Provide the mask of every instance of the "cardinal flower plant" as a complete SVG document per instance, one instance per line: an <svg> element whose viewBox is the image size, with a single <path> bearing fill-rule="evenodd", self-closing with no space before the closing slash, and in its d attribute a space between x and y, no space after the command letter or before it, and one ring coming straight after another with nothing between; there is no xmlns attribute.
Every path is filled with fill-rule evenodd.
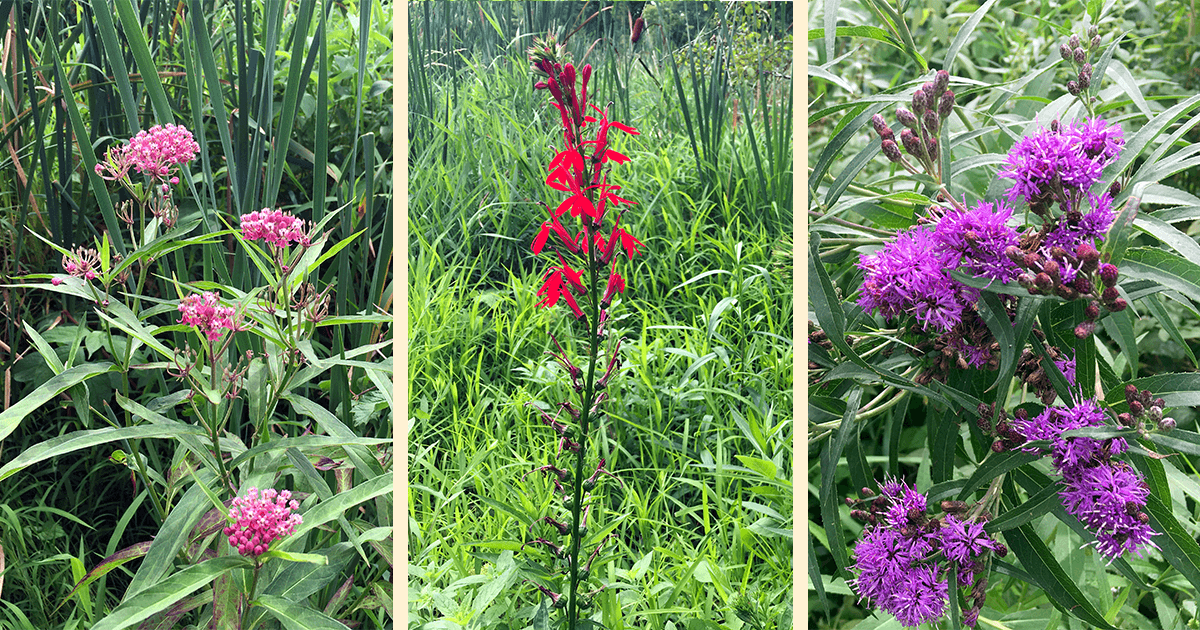
<svg viewBox="0 0 1200 630"><path fill-rule="evenodd" d="M635 128L609 119L608 111L589 102L590 64L578 69L567 59L564 47L552 39L537 39L528 53L537 89L548 91L561 124L562 144L549 163L546 185L561 195L561 201L547 206L548 215L531 244L533 254L550 258L550 265L542 274L538 305L549 308L562 304L567 310L585 354L574 360L553 335L555 352L550 353L569 379L571 395L549 409L536 410L542 422L554 432L557 443L554 461L534 470L551 478L561 513L542 517L532 526L525 547L536 546L548 556L551 580L533 585L550 600L552 607L564 610L568 628L574 629L602 587L590 588L597 580L590 567L608 539L594 540L588 537L588 519L596 504L592 493L604 476L612 477L603 460L589 460L591 438L608 398L607 392L620 368L620 338L609 331L610 308L628 284L617 266L639 254L644 244L625 230L620 221L634 203L618 195L621 187L610 180L611 167L631 161L610 144L618 135L639 135Z"/></svg>

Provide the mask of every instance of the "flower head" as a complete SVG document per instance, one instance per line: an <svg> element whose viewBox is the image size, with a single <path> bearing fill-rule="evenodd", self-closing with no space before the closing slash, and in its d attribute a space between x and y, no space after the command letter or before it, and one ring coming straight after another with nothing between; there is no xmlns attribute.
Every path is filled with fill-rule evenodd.
<svg viewBox="0 0 1200 630"><path fill-rule="evenodd" d="M221 337L223 328L234 331L242 329L234 322L235 308L220 306L220 297L214 292L205 292L201 294L191 294L182 298L178 310L183 314L178 323L197 326L204 335L211 341L215 341Z"/></svg>
<svg viewBox="0 0 1200 630"><path fill-rule="evenodd" d="M292 215L281 210L272 210L267 207L262 210L240 216L243 235L247 240L264 240L280 248L284 248L294 243L300 243L304 248L311 245L310 240L304 229L304 221Z"/></svg>
<svg viewBox="0 0 1200 630"><path fill-rule="evenodd" d="M866 272L858 303L868 313L876 309L886 318L892 319L907 313L914 315L924 328L947 332L960 322L970 292L962 285L951 278L948 271L955 268L959 256L955 252L939 247L931 230L920 227L898 234L896 240L888 243L878 252L861 256L858 266Z"/></svg>
<svg viewBox="0 0 1200 630"><path fill-rule="evenodd" d="M105 162L96 165L96 173L103 175L106 170L109 174L106 179L122 179L131 168L156 180L164 182L178 183L178 178L172 175L172 170L175 166L185 164L194 159L200 148L189 131L185 127L173 124L152 126L149 130L142 130L122 146L110 148Z"/></svg>
<svg viewBox="0 0 1200 630"><path fill-rule="evenodd" d="M1014 209L1003 201L987 202L981 200L975 207L969 210L950 209L938 221L933 238L943 249L955 252L962 257L960 268L975 275L1006 282L1015 278L1021 272L1018 266L1004 254L1006 247L1017 246L1019 239L1015 229L1007 225L1007 221L1012 215Z"/></svg>
<svg viewBox="0 0 1200 630"><path fill-rule="evenodd" d="M236 548L242 555L257 556L267 551L271 543L275 540L293 533L297 525L302 524L303 518L295 512L299 507L298 501L291 500L291 493L287 489L279 492L273 489L263 490L260 496L257 488L250 487L245 495L233 499L230 511L230 517L232 524L224 528L224 533L228 537L230 545Z"/></svg>
<svg viewBox="0 0 1200 630"><path fill-rule="evenodd" d="M81 247L62 257L62 267L67 274L86 280L91 280L98 277L98 273L101 269L101 263L98 252L94 249Z"/></svg>

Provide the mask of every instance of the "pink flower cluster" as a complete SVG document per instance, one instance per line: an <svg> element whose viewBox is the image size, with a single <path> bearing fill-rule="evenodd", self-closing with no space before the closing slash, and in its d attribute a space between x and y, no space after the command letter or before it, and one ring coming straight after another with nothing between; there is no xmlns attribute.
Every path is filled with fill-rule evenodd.
<svg viewBox="0 0 1200 630"><path fill-rule="evenodd" d="M67 274L86 280L91 280L97 277L97 270L102 269L98 254L95 249L89 249L81 246L69 254L63 256L62 267ZM61 280L58 281L55 285L61 284Z"/></svg>
<svg viewBox="0 0 1200 630"><path fill-rule="evenodd" d="M209 291L202 294L194 294L183 297L178 309L183 314L178 323L197 326L207 337L211 342L219 339L222 334L221 329L237 330L241 329L232 321L236 311L232 308L220 306L220 297L215 293Z"/></svg>
<svg viewBox="0 0 1200 630"><path fill-rule="evenodd" d="M273 489L264 490L260 497L257 488L251 487L244 496L233 499L230 514L233 524L224 528L224 534L228 537L230 545L238 549L240 554L258 556L265 552L273 541L294 532L296 526L302 523L302 517L294 512L299 508L298 501L291 500L291 493L287 489L279 492Z"/></svg>
<svg viewBox="0 0 1200 630"><path fill-rule="evenodd" d="M304 221L281 210L272 210L266 207L262 211L252 212L240 217L243 236L249 240L264 240L281 248L286 247L293 243L299 243L306 248L312 244L304 229Z"/></svg>
<svg viewBox="0 0 1200 630"><path fill-rule="evenodd" d="M200 148L189 131L184 127L172 124L156 125L148 130L142 130L123 146L109 149L109 164L96 164L95 171L101 175L106 168L111 172L111 179L119 179L125 175L130 167L153 178L174 184L179 182L178 177L171 177L172 166L189 162L194 159Z"/></svg>

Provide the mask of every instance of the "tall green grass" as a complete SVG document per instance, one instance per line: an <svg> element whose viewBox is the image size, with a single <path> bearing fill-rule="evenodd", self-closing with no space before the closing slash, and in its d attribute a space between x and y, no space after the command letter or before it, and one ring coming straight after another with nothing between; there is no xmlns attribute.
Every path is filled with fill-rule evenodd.
<svg viewBox="0 0 1200 630"><path fill-rule="evenodd" d="M613 333L624 335L625 375L609 393L614 400L599 429L598 452L626 486L606 493L603 523L614 525L618 541L596 566L609 587L597 600L596 617L609 628L663 628L686 619L735 619L741 613L765 620L764 628L790 625L791 544L792 294L773 258L791 222L791 208L760 195L771 183L757 179L757 169L736 170L720 184L704 181L691 152L682 106L670 85L669 48L649 36L631 51L627 34L613 26L613 38L582 29L569 43L575 59L598 67L588 92L618 108L621 119L642 131L617 148L633 159L612 173L624 196L639 202L622 221L647 244L645 255L634 267ZM550 405L563 383L547 352L550 332L568 339L562 313L536 308L539 269L528 247L552 199L543 181L559 116L533 91L523 50L537 31L529 16L541 6L486 3L477 6L422 4L410 13L410 121L426 130L415 133L410 154L409 227L410 503L410 614L418 624L439 621L443 627L518 627L548 616L542 596L521 581L545 571L519 550L528 527L550 499L546 480L524 473L553 459L552 442L525 405ZM719 165L754 160L745 125L723 131ZM492 45L455 42L454 33L469 33L480 10L485 24L502 25ZM444 42L467 47L442 64ZM781 154L790 165L790 131ZM773 180L790 190L790 172ZM572 29L566 17L551 28ZM682 74L683 86L699 79ZM769 110L772 122L785 110Z"/></svg>

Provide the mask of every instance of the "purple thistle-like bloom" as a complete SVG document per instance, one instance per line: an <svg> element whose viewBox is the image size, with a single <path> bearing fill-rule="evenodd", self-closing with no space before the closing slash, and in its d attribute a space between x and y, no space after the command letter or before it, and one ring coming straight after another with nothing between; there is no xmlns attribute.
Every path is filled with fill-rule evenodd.
<svg viewBox="0 0 1200 630"><path fill-rule="evenodd" d="M1150 538L1156 534L1147 523L1141 520L1149 490L1140 474L1124 463L1112 460L1112 456L1125 452L1129 446L1123 438L1098 440L1086 437L1062 437L1062 432L1079 428L1104 425L1105 416L1094 400L1084 399L1071 408L1050 407L1036 417L1014 423L1014 427L1029 440L1051 440L1052 462L1062 475L1060 496L1067 512L1077 517L1096 537L1096 550L1110 558L1115 558L1126 551L1139 555L1143 546L1155 546Z"/></svg>
<svg viewBox="0 0 1200 630"><path fill-rule="evenodd" d="M939 572L936 567L929 565L923 565L911 568L896 585L888 602L880 602L880 607L892 613L904 627L916 627L923 623L935 621L944 615L948 599L948 585L945 579L939 579Z"/></svg>
<svg viewBox="0 0 1200 630"><path fill-rule="evenodd" d="M984 523L976 520L966 521L960 520L956 515L947 515L940 532L940 537L942 544L942 550L947 559L960 564L969 562L974 558L980 556L987 550L992 550L996 549L996 543L984 530Z"/></svg>
<svg viewBox="0 0 1200 630"><path fill-rule="evenodd" d="M1076 374L1076 361L1074 356L1069 359L1054 360L1054 363L1063 374L1067 380L1068 384L1074 386L1076 382L1075 378Z"/></svg>
<svg viewBox="0 0 1200 630"><path fill-rule="evenodd" d="M861 256L858 266L866 272L858 303L868 314L877 308L886 319L893 319L906 314L913 314L924 328L947 332L961 321L963 308L973 300L975 291L952 280L948 271L957 267L958 254L939 247L930 229L918 227L906 232L899 233L894 241L888 243L879 251Z"/></svg>
<svg viewBox="0 0 1200 630"><path fill-rule="evenodd" d="M1007 169L999 173L1000 177L1013 179L1015 183L1008 191L1009 202L1022 198L1029 202L1049 194L1061 197L1085 190L1098 181L1104 168L1116 159L1125 142L1119 125L1108 126L1106 120L1094 119L1076 125L1060 123L1058 132L1043 128L1017 141L1008 154L1006 161Z"/></svg>
<svg viewBox="0 0 1200 630"><path fill-rule="evenodd" d="M1042 252L1045 256L1052 247L1059 246L1073 253L1080 243L1088 243L1094 245L1096 241L1102 240L1114 221L1115 216L1112 207L1112 197L1106 192L1099 195L1088 193L1090 209L1075 226L1060 218L1057 226L1048 234L1043 242ZM1067 281L1073 280L1074 272L1073 270Z"/></svg>
<svg viewBox="0 0 1200 630"><path fill-rule="evenodd" d="M938 221L933 237L942 248L961 255L960 268L979 276L990 278L1005 283L1019 275L1021 269L1004 254L1006 247L1018 245L1019 238L1016 230L1006 224L1014 209L1003 201L989 202L981 200L973 209L963 211L951 209Z"/></svg>

